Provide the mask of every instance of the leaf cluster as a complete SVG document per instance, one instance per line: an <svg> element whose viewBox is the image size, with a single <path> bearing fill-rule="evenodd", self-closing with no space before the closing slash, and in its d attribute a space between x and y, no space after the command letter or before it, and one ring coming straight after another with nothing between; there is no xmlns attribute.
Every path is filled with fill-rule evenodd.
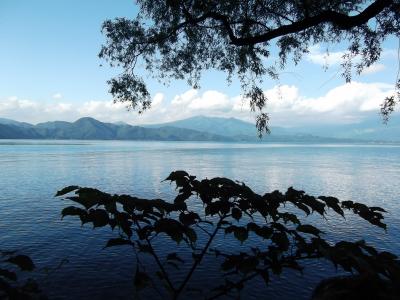
<svg viewBox="0 0 400 300"><path fill-rule="evenodd" d="M205 255L215 256L221 271L222 284L207 291L208 298L212 299L242 288L246 282L256 277L260 277L268 283L271 274L278 275L286 269L293 269L303 273L302 261L312 259L326 259L345 271L379 276L391 282L400 283L400 265L396 256L387 252L380 252L363 241L341 241L333 244L324 238L324 233L316 226L302 221L312 214L320 215L323 220L327 218L328 210L344 219L347 213L357 215L372 225L387 229L383 222L385 210L379 207L371 207L352 201L341 201L334 197L319 196L315 197L290 187L285 193L275 191L261 195L256 193L243 183L220 177L200 180L184 171L174 171L165 180L175 183L178 194L172 202L159 199L143 199L127 195L114 195L102 192L96 189L73 186L65 188L56 194L61 197L73 191L75 195L65 197L79 206L68 206L62 210L62 216L77 216L83 224L88 223L96 227L109 227L113 230L118 229L118 236L108 241L105 247L128 245L137 255L137 269L134 284L138 289L150 286L153 277L144 270L140 263L139 256L144 254L153 256L159 268L156 272L156 278L162 281L172 298L176 299L184 292L194 272L203 259ZM191 252L192 264L185 278L179 282L175 282L168 271L171 266L175 269L187 262L174 252L160 256L161 249L154 249L154 239L161 236L187 248ZM238 240L242 245L237 252L220 247L213 247L213 242L222 235ZM188 201L200 201L204 209L192 209ZM205 243L199 243L199 235L206 236Z"/></svg>
<svg viewBox="0 0 400 300"><path fill-rule="evenodd" d="M29 279L25 282L22 283L18 281L18 272L31 272L36 268L30 257L26 255L18 254L14 251L0 251L0 299L46 299L40 292L40 290L37 284L33 279Z"/></svg>

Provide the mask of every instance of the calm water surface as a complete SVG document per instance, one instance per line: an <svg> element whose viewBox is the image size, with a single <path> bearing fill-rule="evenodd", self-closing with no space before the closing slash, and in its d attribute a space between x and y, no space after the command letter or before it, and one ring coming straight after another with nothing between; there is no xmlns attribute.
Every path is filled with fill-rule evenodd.
<svg viewBox="0 0 400 300"><path fill-rule="evenodd" d="M98 188L111 193L126 193L148 198L173 199L175 194L172 186L162 181L172 170L183 169L199 178L223 176L244 182L257 192L262 193L278 189L283 191L292 186L313 195L332 195L344 200L352 200L384 207L388 212L386 222L389 226L387 233L372 227L362 220L350 217L345 220L330 219L323 227L329 235L354 240L363 238L383 250L388 250L400 255L400 147L387 145L332 145L242 144L170 142L65 141L26 141L0 140L0 249L19 249L33 258L38 268L40 285L52 299L135 299L132 283L134 268L134 256L125 248L102 250L107 240L116 235L107 229L93 230L88 226L81 227L78 219L68 218L61 221L60 214L62 208L70 204L53 197L55 192L66 185L74 184ZM314 262L307 265L305 274L287 273L272 279L272 283L267 287L260 281L255 281L241 293L244 299L260 299L260 293L264 298L277 299L308 299L314 286L325 276L337 275L333 267L323 262ZM216 280L218 273L212 263L206 261L196 273L195 288ZM239 242L221 237L216 243L232 249L240 247ZM171 243L162 245L164 251L172 250L176 246ZM63 259L69 260L58 269L54 270Z"/></svg>

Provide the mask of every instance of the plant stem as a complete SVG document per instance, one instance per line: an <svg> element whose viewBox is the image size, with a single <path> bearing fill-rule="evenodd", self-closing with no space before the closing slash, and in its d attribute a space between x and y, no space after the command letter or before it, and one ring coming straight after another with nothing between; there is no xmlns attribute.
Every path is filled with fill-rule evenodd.
<svg viewBox="0 0 400 300"><path fill-rule="evenodd" d="M168 275L162 264L154 250L154 249L152 246L150 241L149 241L147 237L146 240L150 248L151 253L155 259L157 264L159 267L164 276L165 280L166 280L168 285L171 289L173 291L175 291L175 289L171 281L170 280Z"/></svg>
<svg viewBox="0 0 400 300"><path fill-rule="evenodd" d="M178 298L180 294L183 290L193 274L195 270L202 260L212 242L218 231L221 227L221 224L226 215L222 215L224 216L221 216L219 221L217 224L215 229L211 235L207 243L203 249L199 257L195 261L187 275L182 283L178 289L177 289L173 298L174 300L178 299Z"/></svg>
<svg viewBox="0 0 400 300"><path fill-rule="evenodd" d="M169 278L168 273L167 273L158 257L153 248L151 242L148 237L145 237L146 241L150 249L150 251L160 269L167 283L171 290L175 293L175 289L172 283ZM140 229L141 229L141 227L138 221L135 221L136 226Z"/></svg>
<svg viewBox="0 0 400 300"><path fill-rule="evenodd" d="M227 288L215 295L209 298L206 298L206 300L213 300L227 294L227 292L235 287L240 285L249 280L250 280L259 275L257 272L254 273L246 277L235 283L230 284Z"/></svg>

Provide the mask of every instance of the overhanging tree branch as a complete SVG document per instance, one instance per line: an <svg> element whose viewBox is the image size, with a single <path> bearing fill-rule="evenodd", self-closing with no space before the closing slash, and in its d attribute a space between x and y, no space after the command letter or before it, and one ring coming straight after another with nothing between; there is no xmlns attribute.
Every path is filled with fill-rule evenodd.
<svg viewBox="0 0 400 300"><path fill-rule="evenodd" d="M277 28L259 35L244 37L237 37L232 29L230 20L227 16L214 12L210 12L198 18L190 18L189 22L185 22L177 26L177 30L182 27L186 26L188 23L193 24L205 21L206 19L210 18L220 22L224 27L233 45L238 46L254 45L260 43L264 43L276 38L290 34L297 33L310 28L326 23L330 23L342 30L348 30L354 27L363 25L387 8L393 5L393 0L377 0L360 13L354 16L350 16L334 11L325 11L315 16L306 18L287 25L283 25Z"/></svg>
<svg viewBox="0 0 400 300"><path fill-rule="evenodd" d="M136 108L141 112L150 107L151 100L149 91L142 77L134 72L135 62L140 57L150 75L167 83L169 79L185 79L194 88L198 87L202 71L213 69L226 73L228 81L235 75L239 79L244 97L257 107L256 125L260 135L264 132L268 132L268 114L264 110L268 100L260 86L265 75L276 80L275 65L285 69L289 57L296 65L313 46L325 42L327 46L347 43L347 50L351 55L342 65L343 71L342 76L349 82L354 71L358 74L378 61L382 52L382 42L391 36L398 36L400 29L400 0L309 1L277 0L209 1L160 1L154 6L155 1L137 0L141 7L138 17L132 20L121 18L103 23L103 28L107 41L99 56L123 68L123 74L109 81L111 93L116 101L127 103L129 107ZM383 113L392 112L392 108L400 101L397 85L393 98L385 98ZM275 40L275 46L279 56L275 61L265 60L270 56L272 45L271 40ZM355 64L350 64L354 57L362 58ZM149 18L149 24L142 21Z"/></svg>

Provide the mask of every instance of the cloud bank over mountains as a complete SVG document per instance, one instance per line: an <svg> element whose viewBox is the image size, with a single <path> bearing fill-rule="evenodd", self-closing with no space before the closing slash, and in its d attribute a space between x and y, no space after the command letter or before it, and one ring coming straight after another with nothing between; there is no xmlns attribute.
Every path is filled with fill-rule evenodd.
<svg viewBox="0 0 400 300"><path fill-rule="evenodd" d="M173 121L190 117L201 114L210 116L233 117L252 122L255 114L250 112L248 101L240 96L230 97L221 91L209 90L195 90L191 89L170 99L166 99L162 93L154 94L152 108L140 116L135 111L127 111L125 104L108 101L91 100L80 104L70 103L63 98L57 97L50 102L35 101L13 97L5 99L0 99L0 116L6 118L33 123L56 120L72 121L85 116L92 117L105 122L115 122L122 121L132 124L147 124ZM393 85L384 83L363 83L354 81L354 82L341 85L330 90L325 94L319 97L308 97L302 94L298 87L291 85L275 86L264 91L269 100L266 109L270 114L272 126L296 126L304 124L355 123L374 114L378 118L379 109L384 98L393 92Z"/></svg>

